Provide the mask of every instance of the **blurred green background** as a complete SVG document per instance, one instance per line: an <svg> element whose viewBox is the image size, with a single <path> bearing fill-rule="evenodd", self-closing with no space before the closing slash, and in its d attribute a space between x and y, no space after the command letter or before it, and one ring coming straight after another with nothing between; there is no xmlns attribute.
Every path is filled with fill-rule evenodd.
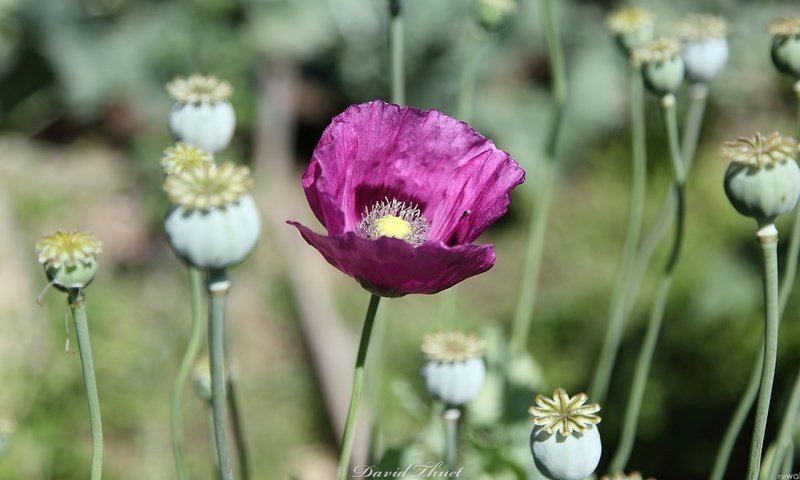
<svg viewBox="0 0 800 480"><path fill-rule="evenodd" d="M86 293L106 435L106 479L175 479L168 424L169 391L190 330L185 269L169 250L161 225L168 204L162 190L161 151L171 143L165 120L171 103L163 85L175 76L198 72L214 74L231 81L239 124L233 146L219 156L252 165L259 180L257 192L266 226L255 258L232 271L233 295L229 312L234 364L256 479L330 479L336 463L338 433L332 428L320 371L313 368L317 345L307 339L327 333L299 321L308 295L299 294L292 279L297 269L311 269L333 295L336 312L355 336L369 295L311 251L312 263L295 261L280 237L292 234L279 217L288 211L309 218L298 180L325 125L348 104L388 97L387 4L385 0L0 0L0 468L0 479L77 479L88 477L90 435L78 355L64 352L64 298L51 290L42 309L33 301L46 282L32 249L40 235L60 229L91 229L104 243L100 274ZM756 132L794 132L795 102L790 80L779 75L770 63L767 26L774 17L800 14L795 2L651 1L636 2L657 14L657 32L669 35L674 21L685 13L712 12L729 18L731 55L727 69L713 85L701 142L688 190L687 238L648 386L631 467L660 479L704 479L755 358L762 329L760 269L752 222L734 213L720 185L726 164L717 152L722 141ZM530 381L546 394L561 385L571 392L586 390L599 351L626 218L630 171L625 62L604 28L604 18L616 2L565 0L556 2L566 55L570 95L562 148L562 173L551 214L530 348L536 363ZM481 53L472 125L506 150L535 178L549 115L549 72L537 1L521 0L519 10L504 30L487 36ZM372 346L370 376L383 450L394 452L427 431L431 408L419 378L421 334L447 326L436 320L442 298L416 296L384 302L382 341ZM409 105L454 113L460 73L474 19L468 0L406 0L406 66ZM497 266L461 286L458 327L486 333L509 326L516 299L534 181L515 190L510 213L480 240L496 244ZM657 256L625 335L601 427L606 450L599 473L615 447L635 360L652 296L654 274L663 259ZM792 296L783 324L773 404L767 436L773 438L800 361L800 296ZM651 223L671 178L666 144L653 98L648 103L649 190L646 220ZM214 478L204 404L187 392L186 427L191 466L196 478ZM528 471L526 404L505 414L522 422L520 430L486 432L515 439L518 452L494 452L495 457L512 456ZM483 465L471 478L526 478L500 460ZM752 424L748 423L734 453L728 478L742 477ZM349 393L351 371L342 369L328 382ZM352 345L329 345L340 356L350 359ZM482 438L472 438L473 449L481 451ZM685 91L678 97L681 113L686 104ZM788 239L789 223L777 224Z"/></svg>

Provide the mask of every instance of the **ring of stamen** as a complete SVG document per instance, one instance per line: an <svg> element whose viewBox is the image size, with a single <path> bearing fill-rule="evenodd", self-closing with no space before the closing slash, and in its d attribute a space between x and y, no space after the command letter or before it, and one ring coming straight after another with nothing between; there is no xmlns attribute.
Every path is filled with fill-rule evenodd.
<svg viewBox="0 0 800 480"><path fill-rule="evenodd" d="M391 201L386 196L384 200L377 202L370 208L365 206L365 211L358 226L358 231L366 238L374 240L380 237L386 237L402 239L414 246L419 246L426 240L429 227L428 221L416 205L399 201L394 197Z"/></svg>

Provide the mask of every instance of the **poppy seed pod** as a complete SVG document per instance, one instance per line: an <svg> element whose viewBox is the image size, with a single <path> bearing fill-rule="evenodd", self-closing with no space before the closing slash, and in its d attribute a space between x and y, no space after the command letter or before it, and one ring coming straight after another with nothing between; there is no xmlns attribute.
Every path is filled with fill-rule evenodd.
<svg viewBox="0 0 800 480"><path fill-rule="evenodd" d="M101 252L101 242L88 232L59 232L42 238L36 245L38 260L43 265L45 273L49 281L58 289L66 292L88 286L94 278L97 270L96 256Z"/></svg>
<svg viewBox="0 0 800 480"><path fill-rule="evenodd" d="M533 416L534 426L530 439L534 462L541 473L551 480L581 480L593 473L599 462L602 450L600 436L596 425L602 419L596 414L601 408L596 404L584 405L588 398L584 393L571 397L562 389L558 388L551 399L539 394L535 400L536 405L529 408L529 413Z"/></svg>
<svg viewBox="0 0 800 480"><path fill-rule="evenodd" d="M690 15L680 20L676 25L676 30L683 43L682 57L684 62L686 75L689 80L696 83L708 83L721 72L727 62L729 51L728 43L726 38L727 24L722 18L712 15Z"/></svg>
<svg viewBox="0 0 800 480"><path fill-rule="evenodd" d="M230 143L235 129L236 119L234 110L228 99L232 92L231 85L212 76L193 75L185 79L178 77L167 85L168 92L176 101L171 108L169 116L169 128L174 138L178 141L195 145L209 152L216 153L226 148Z"/></svg>
<svg viewBox="0 0 800 480"><path fill-rule="evenodd" d="M685 69L682 57L680 44L675 39L659 39L638 48L633 52L633 61L641 67L643 78L648 89L654 94L660 96L676 92L680 87L684 78Z"/></svg>
<svg viewBox="0 0 800 480"><path fill-rule="evenodd" d="M740 214L756 219L759 224L768 224L773 222L776 217L793 210L800 196L800 170L794 158L799 148L795 140L789 137L782 137L775 132L765 137L758 133L752 138L740 137L737 141L727 142L723 145L722 154L732 161L725 174L724 187L729 200Z"/></svg>
<svg viewBox="0 0 800 480"><path fill-rule="evenodd" d="M260 218L252 197L246 193L253 184L246 167L225 163L218 167L213 164L208 164L190 171L168 177L164 187L173 205L165 220L165 229L171 245L178 255L188 263L198 268L224 268L238 264L252 251L258 239L260 231Z"/></svg>
<svg viewBox="0 0 800 480"><path fill-rule="evenodd" d="M654 21L653 16L649 11L639 8L627 7L616 10L609 15L606 22L608 30L613 34L617 43L626 55L630 55L635 49L653 40L654 31Z"/></svg>
<svg viewBox="0 0 800 480"><path fill-rule="evenodd" d="M422 369L422 373L428 392L449 406L454 407L460 406L474 399L480 391L486 375L485 365L482 356L485 342L473 335L468 335L461 332L442 332L436 334L426 335L423 340L422 350L426 355L427 359Z"/></svg>
<svg viewBox="0 0 800 480"><path fill-rule="evenodd" d="M777 69L783 73L790 75L796 78L800 78L800 17L789 17L780 19L773 21L769 28L769 32L772 36L771 54L773 62Z"/></svg>

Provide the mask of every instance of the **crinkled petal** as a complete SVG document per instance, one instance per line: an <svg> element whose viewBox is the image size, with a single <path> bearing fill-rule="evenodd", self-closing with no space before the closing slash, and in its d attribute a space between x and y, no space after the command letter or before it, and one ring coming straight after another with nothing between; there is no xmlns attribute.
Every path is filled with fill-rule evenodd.
<svg viewBox="0 0 800 480"><path fill-rule="evenodd" d="M375 240L368 240L351 231L337 236L323 236L294 221L290 223L298 229L305 240L320 252L329 263L344 273L355 278L367 289L382 296L393 297L414 293L423 294L433 294L448 288L472 276L485 272L494 265L495 257L492 245L460 245L451 247L439 242L427 242L416 248L400 239L382 237Z"/></svg>
<svg viewBox="0 0 800 480"><path fill-rule="evenodd" d="M491 224L506 212L510 200L508 192L524 181L524 172L512 158L466 124L435 110L426 111L375 101L350 107L332 121L323 134L303 179L303 185L310 205L315 215L333 237L355 230L366 209L387 198L418 205L431 227L427 238L453 245L472 242Z"/></svg>

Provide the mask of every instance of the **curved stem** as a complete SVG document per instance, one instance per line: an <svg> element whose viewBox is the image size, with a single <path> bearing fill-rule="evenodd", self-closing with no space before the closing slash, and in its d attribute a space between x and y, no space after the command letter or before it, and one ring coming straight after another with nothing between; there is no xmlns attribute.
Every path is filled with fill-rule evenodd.
<svg viewBox="0 0 800 480"><path fill-rule="evenodd" d="M71 292L68 300L74 323L81 361L90 419L92 440L91 480L100 480L102 476L103 452L103 440L102 423L99 399L96 380L84 297L79 291L76 295Z"/></svg>
<svg viewBox="0 0 800 480"><path fill-rule="evenodd" d="M629 77L631 118L632 172L628 219L620 262L609 308L609 320L601 352L594 375L589 395L592 399L600 404L604 403L613 368L619 348L625 318L626 296L628 292L640 236L646 191L646 138L644 108L644 90L640 67L631 62L629 69Z"/></svg>
<svg viewBox="0 0 800 480"><path fill-rule="evenodd" d="M445 425L446 433L446 453L445 457L446 465L450 471L454 471L456 466L458 451L458 423L461 416L461 412L459 408L455 407L444 410L442 417Z"/></svg>
<svg viewBox="0 0 800 480"><path fill-rule="evenodd" d="M363 383L365 361L369 345L372 330L377 310L381 297L374 294L372 294L365 318L363 327L355 366L353 384L351 396L342 443L342 448L337 475L337 480L344 480L348 477L349 471L349 466L352 449L357 418L357 413L360 402Z"/></svg>
<svg viewBox="0 0 800 480"><path fill-rule="evenodd" d="M681 149L682 154L687 170L691 168L694 160L707 102L709 87L703 83L695 83L690 88L690 104L685 123L683 141Z"/></svg>
<svg viewBox="0 0 800 480"><path fill-rule="evenodd" d="M622 435L616 452L611 462L609 471L616 472L624 470L633 448L638 421L648 376L671 288L673 275L682 247L685 216L684 187L685 181L685 166L680 152L674 96L670 94L664 97L661 102L662 112L664 116L675 178L674 190L678 202L675 212L673 245L659 282L657 295L652 307L645 339L639 354L623 425Z"/></svg>
<svg viewBox="0 0 800 480"><path fill-rule="evenodd" d="M210 303L209 328L209 348L212 391L212 409L215 438L220 475L223 480L233 480L233 473L228 440L227 397L227 384L225 370L225 309L230 285L224 268L209 273L208 288Z"/></svg>
<svg viewBox="0 0 800 480"><path fill-rule="evenodd" d="M184 355L181 361L173 386L171 401L171 424L173 447L179 479L186 480L190 478L184 451L184 437L182 415L182 396L184 387L201 347L205 331L202 307L203 295L202 273L199 269L189 266L189 279L191 295L191 313L192 323L189 341Z"/></svg>
<svg viewBox="0 0 800 480"><path fill-rule="evenodd" d="M777 353L779 312L778 286L777 248L778 236L773 223L759 229L757 237L762 249L764 264L765 324L765 328L763 364L759 394L756 409L755 422L750 452L747 480L757 480L760 468L761 457L774 377Z"/></svg>
<svg viewBox="0 0 800 480"><path fill-rule="evenodd" d="M521 355L527 345L534 311L537 292L537 283L544 244L546 226L555 180L555 165L558 141L562 127L567 98L566 72L562 49L552 0L542 0L542 12L546 40L549 56L553 102L553 114L549 131L546 138L544 157L539 163L538 180L535 193L534 206L529 224L528 240L519 295L513 320L511 342L511 353L516 356Z"/></svg>
<svg viewBox="0 0 800 480"><path fill-rule="evenodd" d="M405 105L404 49L404 33L402 11L402 0L389 0L390 8L390 24L391 90L391 102L400 105Z"/></svg>

